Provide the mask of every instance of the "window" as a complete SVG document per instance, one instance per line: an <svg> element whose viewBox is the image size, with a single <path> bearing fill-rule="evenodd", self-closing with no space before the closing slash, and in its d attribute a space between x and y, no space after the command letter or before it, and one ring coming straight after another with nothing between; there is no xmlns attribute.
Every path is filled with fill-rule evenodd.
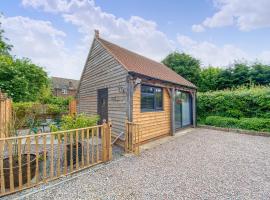
<svg viewBox="0 0 270 200"><path fill-rule="evenodd" d="M68 92L66 88L62 88L62 94L68 94Z"/></svg>
<svg viewBox="0 0 270 200"><path fill-rule="evenodd" d="M141 110L144 111L158 111L163 110L163 92L162 88L149 86L145 85L142 85L141 88Z"/></svg>

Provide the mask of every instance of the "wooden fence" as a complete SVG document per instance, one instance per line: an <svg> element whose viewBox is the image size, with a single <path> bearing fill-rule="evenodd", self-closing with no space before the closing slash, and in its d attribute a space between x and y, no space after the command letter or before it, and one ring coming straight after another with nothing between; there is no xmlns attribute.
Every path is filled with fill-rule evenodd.
<svg viewBox="0 0 270 200"><path fill-rule="evenodd" d="M23 136L0 138L0 196L6 195L18 191L32 187L45 182L59 178L60 176L70 174L97 164L111 160L112 156L111 137L111 122L96 126L65 131L61 131L49 133L40 133L33 135L27 135Z"/></svg>
<svg viewBox="0 0 270 200"><path fill-rule="evenodd" d="M130 122L126 120L126 124L125 141L125 152L128 153L134 153L138 155L140 154L140 148L141 136L140 125L138 123Z"/></svg>
<svg viewBox="0 0 270 200"><path fill-rule="evenodd" d="M1 92L1 89L0 92L0 138L7 137L8 137L9 133L9 128L12 118L12 100L8 98L7 99L7 95Z"/></svg>
<svg viewBox="0 0 270 200"><path fill-rule="evenodd" d="M76 114L77 112L77 101L78 100L74 99L70 101L69 104L69 114L72 115Z"/></svg>

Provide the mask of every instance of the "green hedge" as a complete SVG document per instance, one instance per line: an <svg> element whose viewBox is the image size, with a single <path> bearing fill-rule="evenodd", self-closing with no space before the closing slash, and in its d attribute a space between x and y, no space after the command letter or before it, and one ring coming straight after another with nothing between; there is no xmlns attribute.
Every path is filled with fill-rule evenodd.
<svg viewBox="0 0 270 200"><path fill-rule="evenodd" d="M207 125L215 126L218 127L235 128L251 130L259 131L263 131L270 132L270 118L266 119L268 118L241 118L239 119L226 117L216 116L209 116L205 118L204 123Z"/></svg>
<svg viewBox="0 0 270 200"><path fill-rule="evenodd" d="M262 118L270 118L270 87L266 87L258 86L260 87L244 88L244 87L232 90L215 91L213 92L198 93L197 105L198 117L199 120L204 120L208 116L217 116L238 118L255 118L253 117Z"/></svg>

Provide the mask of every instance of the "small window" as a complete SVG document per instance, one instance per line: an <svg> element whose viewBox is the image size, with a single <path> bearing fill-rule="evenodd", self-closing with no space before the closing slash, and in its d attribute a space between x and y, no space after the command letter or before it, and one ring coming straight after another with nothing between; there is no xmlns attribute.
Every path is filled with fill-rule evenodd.
<svg viewBox="0 0 270 200"><path fill-rule="evenodd" d="M141 110L144 111L158 111L163 110L163 92L162 88L149 86L145 85L142 85L141 88Z"/></svg>
<svg viewBox="0 0 270 200"><path fill-rule="evenodd" d="M62 94L68 94L68 92L66 88L62 88Z"/></svg>

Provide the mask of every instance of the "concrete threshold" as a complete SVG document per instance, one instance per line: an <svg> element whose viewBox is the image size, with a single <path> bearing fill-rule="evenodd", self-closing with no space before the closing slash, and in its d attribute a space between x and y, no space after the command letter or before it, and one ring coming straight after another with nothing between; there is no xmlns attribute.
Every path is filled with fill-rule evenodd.
<svg viewBox="0 0 270 200"><path fill-rule="evenodd" d="M171 141L175 139L176 138L181 137L192 132L195 129L193 128L189 128L181 130L180 130L176 132L174 136L169 136L159 139L155 140L145 144L141 145L140 148L141 152L151 149L163 144Z"/></svg>

